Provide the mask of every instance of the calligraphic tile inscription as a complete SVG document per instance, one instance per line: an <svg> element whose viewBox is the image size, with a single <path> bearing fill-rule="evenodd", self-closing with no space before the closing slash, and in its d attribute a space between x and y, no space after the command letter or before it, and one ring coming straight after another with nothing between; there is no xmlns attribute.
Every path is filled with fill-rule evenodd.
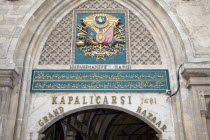
<svg viewBox="0 0 210 140"><path fill-rule="evenodd" d="M75 64L126 64L126 27L127 25L125 21L125 13L111 13L103 12L105 13L99 12L93 13L89 12L91 13L76 13L76 30L75 39L76 37L75 44Z"/></svg>
<svg viewBox="0 0 210 140"><path fill-rule="evenodd" d="M33 70L32 77L32 82L31 91L68 91L100 91L104 92L117 91L143 91L164 92L170 89L168 70Z"/></svg>

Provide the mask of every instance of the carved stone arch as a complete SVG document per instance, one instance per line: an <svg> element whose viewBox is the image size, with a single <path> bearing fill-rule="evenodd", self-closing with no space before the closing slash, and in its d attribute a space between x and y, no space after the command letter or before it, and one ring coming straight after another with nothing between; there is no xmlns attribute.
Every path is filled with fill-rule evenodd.
<svg viewBox="0 0 210 140"><path fill-rule="evenodd" d="M130 52L128 50L127 54L130 58L130 64L145 65L161 65L162 63L161 56L158 49L157 44L153 37L153 36L147 28L145 24L141 21L142 17L137 16L131 11L119 3L112 0L102 1L104 0L88 0L77 7L73 10L79 10L77 9L84 10L110 10L116 12L112 9L117 9L121 10L124 9L129 10L129 13L127 21L129 25L127 30L130 32L130 46L126 46L129 48ZM70 59L74 59L71 55L71 50L74 49L72 41L73 39L73 31L72 29L74 25L73 16L73 11L72 11L66 15L55 27L49 35L42 49L42 52L37 57L40 55L39 61L39 65L70 65Z"/></svg>
<svg viewBox="0 0 210 140"><path fill-rule="evenodd" d="M38 1L20 24L18 27L22 27L25 26L22 31L19 37L19 41L15 41L17 42L16 46L10 46L11 50L9 50L9 56L10 54L11 56L15 49L20 51L20 47L21 47L21 51L20 55L14 55L14 59L19 65L23 65L25 55L27 50L26 48L29 48L29 42L34 48L40 47L33 44L32 45L32 40L36 40L37 42L37 35L39 36L45 32L50 29L49 26L48 22L53 21L54 23L54 27L51 23L51 28L53 27L54 28L61 19L59 18L55 20L55 15L63 11L63 14L58 15L60 16L65 15L74 8L86 1L87 0L79 1L81 2L75 1L74 1L56 2L49 4L48 0L42 0ZM147 10L150 8L146 7L144 3L155 5L159 5L160 6L158 10L165 9L162 11L164 11L163 15L169 19L165 24L166 25L172 24L179 25L182 23L176 23L179 21L176 17L170 10L164 2L156 1L146 1L148 2L142 1L131 1L115 0L120 3L125 7L134 12L135 12L135 15L140 16L139 12L145 11L149 11L149 13L144 14L144 16L148 16L151 20L151 21L150 25L152 23L155 25L153 26L158 28L158 32L161 32L160 36L161 35L165 34L165 40L169 39L171 43L172 42L179 40L178 42L182 42L183 43L179 43L183 45L185 42L189 44L190 41L184 38L183 39L179 39L183 37L181 35L180 37L180 38L171 38L175 35L171 34L170 35L172 36L167 35L168 30L169 31L175 31L172 33L178 33L180 29L185 27L181 26L180 27L181 28L176 28L175 29L171 27L166 30L164 30L163 24L161 28L160 25L163 21L157 19L154 14L151 10ZM171 48L182 50L182 49L179 44L179 46L174 47L170 44L166 44L167 47L173 49ZM47 5L49 9L42 11L41 10L44 5L46 6ZM187 36L186 32L180 32L180 34L184 36ZM189 45L187 45L187 53L190 53ZM173 52L169 54L169 56L173 56L174 52ZM29 24L31 26L33 23L33 28L29 28ZM39 31L38 32L38 27L43 29ZM176 55L179 55L183 53L181 53L176 53ZM181 55L181 57L186 57L185 55ZM73 5L74 3L74 7L73 7L69 5ZM67 9L68 4L70 8ZM45 21L42 20L46 17ZM173 58L178 60L178 56L177 58ZM138 8L140 9L142 10L138 10ZM173 19L175 23L173 23ZM45 39L46 41L46 37L45 35ZM191 55L188 56L192 56L192 53ZM57 6L57 8L54 7ZM43 14L44 11L45 14ZM182 51L185 52L185 50ZM159 23L159 28L158 26ZM31 40L30 42L28 41ZM15 53L18 54L20 53Z"/></svg>
<svg viewBox="0 0 210 140"><path fill-rule="evenodd" d="M135 112L133 112L124 108L110 105L90 105L92 106L88 106L82 107L68 111L63 114L58 116L51 120L46 124L38 131L39 135L41 134L51 126L63 118L64 118L69 115L83 111L87 110L96 109L112 109L117 111L121 111L125 113L135 117L139 119L144 122L157 132L158 137L162 140L161 137L162 139L162 133L163 133L160 128L156 126L157 125L151 123L146 117Z"/></svg>
<svg viewBox="0 0 210 140"><path fill-rule="evenodd" d="M27 120L28 115L29 111L30 99L30 89L31 71L36 60L35 59L38 53L42 49L39 49L40 43L44 44L48 36L44 36L48 30L52 31L59 21L68 13L74 8L86 1L87 0L80 0L82 1L74 0L56 1L52 2L51 0L39 0L34 6L25 17L18 27L24 27L18 39L15 36L12 40L14 46L10 46L8 57L14 57L14 61L16 61L22 77L22 81L20 82L21 88L19 96L19 102L18 113L17 118L16 129L14 137L17 140L24 139L24 129L23 124L26 124L21 120ZM192 59L191 46L186 32L183 32L185 29L173 13L167 6L165 3L160 0L153 1L151 0L142 0L144 1L132 0L129 1L125 0L115 0L134 12L138 16L142 15L146 16L150 18L150 24L153 24L157 29L156 31L160 33L159 37L165 44L162 49L163 51L168 53L166 58L171 65L169 66L171 81L176 79L176 74L175 69L177 64L180 64L183 57L186 57L185 54L189 54L190 58L186 58L182 60ZM160 15L156 14L154 10L159 10ZM172 89L175 89L176 85L171 85ZM186 50L182 48L186 44ZM157 18L163 16L164 20L160 18L160 19ZM144 10L146 14L141 14ZM61 68L68 68L68 66L65 66ZM13 54L16 49L16 55ZM168 30L164 29L165 26ZM52 32L48 32L49 35ZM172 44L173 41L176 44ZM152 8L158 8L156 9L152 9Z"/></svg>

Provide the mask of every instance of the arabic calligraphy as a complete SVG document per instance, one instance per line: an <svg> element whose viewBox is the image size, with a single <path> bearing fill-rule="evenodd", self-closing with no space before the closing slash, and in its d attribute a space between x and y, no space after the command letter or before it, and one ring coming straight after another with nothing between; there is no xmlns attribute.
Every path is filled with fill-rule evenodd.
<svg viewBox="0 0 210 140"><path fill-rule="evenodd" d="M97 72L89 72L85 73L79 72L66 73L48 72L39 72L34 76L35 80L51 80L55 79L60 80L88 80L115 80L119 79L124 80L129 80L129 79L133 80L137 79L138 80L152 80L156 79L160 80L164 80L166 74L157 72L155 73L138 73L140 72L128 73L120 72L112 73L112 71L110 72L105 73Z"/></svg>
<svg viewBox="0 0 210 140"><path fill-rule="evenodd" d="M50 82L36 82L34 86L35 88L42 89L111 89L109 88L116 89L147 89L145 88L154 89L160 89L163 87L165 87L166 83L162 82L158 82L160 81L154 83L146 82L142 81L144 82L124 82L126 83L120 82L90 82L84 83L86 82L70 83L66 83L58 82L60 83Z"/></svg>
<svg viewBox="0 0 210 140"><path fill-rule="evenodd" d="M32 80L32 90L36 91L37 90L69 90L67 91L76 90L96 90L101 91L106 90L110 91L111 90L137 90L135 91L142 90L165 90L169 89L168 74L167 70L153 71L131 70L125 70L121 71L117 70L80 70L67 70L61 71L51 70L34 70Z"/></svg>

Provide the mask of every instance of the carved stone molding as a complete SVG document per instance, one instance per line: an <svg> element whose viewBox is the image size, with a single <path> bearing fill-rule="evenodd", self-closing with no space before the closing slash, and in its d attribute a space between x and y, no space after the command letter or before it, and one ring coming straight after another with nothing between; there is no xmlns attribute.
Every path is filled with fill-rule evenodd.
<svg viewBox="0 0 210 140"><path fill-rule="evenodd" d="M208 102L207 107L205 110L200 110L201 116L203 117L207 117L205 118L210 120L210 102Z"/></svg>
<svg viewBox="0 0 210 140"><path fill-rule="evenodd" d="M193 86L209 86L210 84L210 63L198 62L200 63L185 63L183 68L182 73L183 77L187 80L187 88L189 88Z"/></svg>
<svg viewBox="0 0 210 140"><path fill-rule="evenodd" d="M17 70L13 69L0 69L0 87L8 87L13 88L14 86L14 82L18 75L18 74Z"/></svg>
<svg viewBox="0 0 210 140"><path fill-rule="evenodd" d="M210 119L210 100L207 105L206 118L209 119Z"/></svg>

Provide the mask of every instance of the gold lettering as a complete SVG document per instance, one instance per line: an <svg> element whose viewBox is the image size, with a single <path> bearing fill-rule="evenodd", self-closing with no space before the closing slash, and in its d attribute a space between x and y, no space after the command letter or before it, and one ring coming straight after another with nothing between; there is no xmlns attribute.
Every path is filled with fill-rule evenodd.
<svg viewBox="0 0 210 140"><path fill-rule="evenodd" d="M44 121L47 123L49 120L46 115L44 118L43 116Z"/></svg>
<svg viewBox="0 0 210 140"><path fill-rule="evenodd" d="M65 104L65 102L64 95L61 99L60 105L61 104Z"/></svg>
<svg viewBox="0 0 210 140"><path fill-rule="evenodd" d="M150 114L146 117L151 120L151 117L154 115L152 113L148 113Z"/></svg>
<svg viewBox="0 0 210 140"><path fill-rule="evenodd" d="M154 124L156 121L156 117L155 117L151 120Z"/></svg>
<svg viewBox="0 0 210 140"><path fill-rule="evenodd" d="M56 102L57 98L58 97L52 97L52 104L57 104L57 100Z"/></svg>
<svg viewBox="0 0 210 140"><path fill-rule="evenodd" d="M72 100L73 102L73 97L71 96L68 97L69 99L68 105L69 103L70 105Z"/></svg>
<svg viewBox="0 0 210 140"><path fill-rule="evenodd" d="M121 96L121 103L123 106L125 102L124 98L125 100L125 96Z"/></svg>
<svg viewBox="0 0 210 140"><path fill-rule="evenodd" d="M93 104L93 96L90 96L91 99L90 104Z"/></svg>
<svg viewBox="0 0 210 140"><path fill-rule="evenodd" d="M76 96L75 103L73 104L80 104L78 96Z"/></svg>
<svg viewBox="0 0 210 140"><path fill-rule="evenodd" d="M138 108L136 112L141 113L142 109L143 108L139 107Z"/></svg>
<svg viewBox="0 0 210 140"><path fill-rule="evenodd" d="M146 110L144 110L141 114L144 116L146 116Z"/></svg>
<svg viewBox="0 0 210 140"><path fill-rule="evenodd" d="M105 95L103 104L108 104L108 101L106 96Z"/></svg>
<svg viewBox="0 0 210 140"><path fill-rule="evenodd" d="M128 96L129 100L129 104L131 104L131 96Z"/></svg>
<svg viewBox="0 0 210 140"><path fill-rule="evenodd" d="M98 96L96 98L96 103L99 104L100 104L99 98L100 100L101 98L102 97Z"/></svg>
<svg viewBox="0 0 210 140"><path fill-rule="evenodd" d="M62 107L57 108L61 111L59 112L62 113L64 112L64 108Z"/></svg>
<svg viewBox="0 0 210 140"><path fill-rule="evenodd" d="M45 124L41 121L43 120L39 120L38 124L41 126L43 126Z"/></svg>
<svg viewBox="0 0 210 140"><path fill-rule="evenodd" d="M54 117L51 113L47 114L49 115L49 119L55 118Z"/></svg>
<svg viewBox="0 0 210 140"><path fill-rule="evenodd" d="M151 113L149 111L147 117L146 117L147 111L148 110L143 110L143 111L142 113L142 108L139 106L136 112L139 113L140 113L145 117L148 119L153 123L155 124L155 122L157 126L160 128L162 128L160 129L164 132L166 128L167 130L167 126L165 124L161 127L160 127L162 122L160 121L157 122L157 124L156 122L157 120L157 118L152 116L155 116Z"/></svg>
<svg viewBox="0 0 210 140"><path fill-rule="evenodd" d="M87 104L86 100L85 102L86 97L87 96L83 96L83 104Z"/></svg>
<svg viewBox="0 0 210 140"><path fill-rule="evenodd" d="M166 128L167 130L167 126L164 124L161 129L164 133L164 131Z"/></svg>
<svg viewBox="0 0 210 140"><path fill-rule="evenodd" d="M56 108L54 111L53 109L54 116L55 116L59 115L58 110Z"/></svg>
<svg viewBox="0 0 210 140"><path fill-rule="evenodd" d="M42 126L46 123L50 121L48 120L52 120L53 118L61 113L63 113L64 112L64 108L62 107L60 107L58 108L54 110L53 109L53 113L48 113L48 116L44 116L43 119L43 121L41 120L38 121L38 123L41 127ZM54 114L54 115L53 116L53 114ZM59 113L59 112L60 112L60 113Z"/></svg>
<svg viewBox="0 0 210 140"><path fill-rule="evenodd" d="M159 122L155 124L159 127L160 127L161 123L161 121L160 120Z"/></svg>
<svg viewBox="0 0 210 140"><path fill-rule="evenodd" d="M117 104L116 99L117 99L116 96L112 96L112 104Z"/></svg>

